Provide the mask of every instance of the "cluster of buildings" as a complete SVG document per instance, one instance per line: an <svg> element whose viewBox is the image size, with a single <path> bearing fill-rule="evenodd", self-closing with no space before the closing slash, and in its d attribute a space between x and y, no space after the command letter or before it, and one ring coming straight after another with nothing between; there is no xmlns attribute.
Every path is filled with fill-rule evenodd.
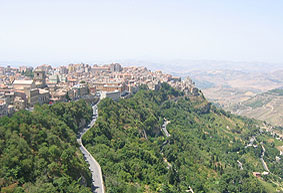
<svg viewBox="0 0 283 193"><path fill-rule="evenodd" d="M51 104L64 101L75 100L82 98L93 98L98 96L102 98L109 97L116 101L121 97L126 97L133 93L137 92L139 86L145 84L152 90L158 89L161 83L166 82L175 88L182 90L187 94L197 95L198 91L195 87L191 79L187 78L183 80L179 77L175 77L169 74L165 74L160 71L153 72L144 67L122 67L119 63L114 63L107 65L91 65L80 63L82 64L70 64L67 66L53 67L49 65L42 65L35 68L23 66L18 68L9 66L5 67L0 67L0 116L9 115L18 110L31 108L36 104Z"/></svg>

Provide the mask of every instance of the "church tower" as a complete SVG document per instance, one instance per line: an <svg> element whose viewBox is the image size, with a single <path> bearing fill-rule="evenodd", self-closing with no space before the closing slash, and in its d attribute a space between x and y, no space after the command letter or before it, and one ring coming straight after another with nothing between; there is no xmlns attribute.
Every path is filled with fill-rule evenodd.
<svg viewBox="0 0 283 193"><path fill-rule="evenodd" d="M35 83L37 88L42 88L46 87L46 78L45 71L43 71L39 69L35 69L34 72L34 77L33 79Z"/></svg>

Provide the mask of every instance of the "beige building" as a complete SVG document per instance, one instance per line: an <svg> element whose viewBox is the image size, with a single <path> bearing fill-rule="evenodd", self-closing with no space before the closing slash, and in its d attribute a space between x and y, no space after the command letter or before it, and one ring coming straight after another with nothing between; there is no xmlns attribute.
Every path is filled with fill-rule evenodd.
<svg viewBox="0 0 283 193"><path fill-rule="evenodd" d="M120 97L120 93L121 95L120 91L107 92L103 91L102 93L101 91L101 99L108 98L110 98L114 100L114 101L118 101Z"/></svg>
<svg viewBox="0 0 283 193"><path fill-rule="evenodd" d="M111 64L110 65L110 71L113 72L118 72L122 71L122 68L120 64L118 63L113 63Z"/></svg>
<svg viewBox="0 0 283 193"><path fill-rule="evenodd" d="M36 89L31 89L25 88L24 92L26 96L27 100L29 106L34 106L37 102L38 104L39 90L35 88Z"/></svg>
<svg viewBox="0 0 283 193"><path fill-rule="evenodd" d="M37 88L42 88L46 87L46 78L45 71L39 69L35 69L37 70L34 70L34 77L33 79Z"/></svg>
<svg viewBox="0 0 283 193"><path fill-rule="evenodd" d="M50 99L50 95L48 90L43 89L39 89L38 103L41 104L45 104L49 103Z"/></svg>
<svg viewBox="0 0 283 193"><path fill-rule="evenodd" d="M13 103L15 110L21 110L25 108L26 107L26 103L25 100L18 96L16 96L14 100L14 105Z"/></svg>
<svg viewBox="0 0 283 193"><path fill-rule="evenodd" d="M66 101L67 92L63 90L57 90L53 93L52 94L52 95L50 99L50 101L54 103L58 102L62 102Z"/></svg>
<svg viewBox="0 0 283 193"><path fill-rule="evenodd" d="M32 89L36 88L35 82L32 80L15 80L13 83L13 89L18 90L24 90L25 88Z"/></svg>
<svg viewBox="0 0 283 193"><path fill-rule="evenodd" d="M34 80L15 80L13 83L13 89L18 93L24 93L26 97L28 107L29 106L33 106L38 103L41 104L48 103L49 101L49 92L48 90L40 89L36 88L36 85Z"/></svg>
<svg viewBox="0 0 283 193"><path fill-rule="evenodd" d="M93 83L93 87L94 85L97 91L112 92L113 92L117 90L121 92L119 93L123 93L126 89L126 87L125 83L119 82L106 83L104 82L95 82L97 83Z"/></svg>

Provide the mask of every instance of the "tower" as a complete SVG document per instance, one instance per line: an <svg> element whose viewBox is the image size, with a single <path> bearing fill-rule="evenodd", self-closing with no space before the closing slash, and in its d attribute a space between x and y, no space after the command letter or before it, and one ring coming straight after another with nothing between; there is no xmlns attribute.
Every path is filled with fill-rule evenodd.
<svg viewBox="0 0 283 193"><path fill-rule="evenodd" d="M34 72L34 78L33 78L37 88L42 88L46 87L46 78L45 71L43 71L39 69L35 69Z"/></svg>

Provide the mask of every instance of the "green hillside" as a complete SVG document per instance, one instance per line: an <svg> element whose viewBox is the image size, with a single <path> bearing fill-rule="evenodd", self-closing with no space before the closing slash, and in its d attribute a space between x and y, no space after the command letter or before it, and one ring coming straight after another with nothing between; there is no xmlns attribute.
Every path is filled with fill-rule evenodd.
<svg viewBox="0 0 283 193"><path fill-rule="evenodd" d="M107 192L188 192L191 187L194 192L274 192L282 187L282 161L275 161L275 156L279 156L279 152L276 148L272 137L266 133L261 133L256 121L235 116L217 109L205 100L201 93L197 96L186 96L181 92L175 90L166 84L162 84L161 90L151 91L143 87L139 92L129 99L121 99L118 103L106 98L99 103L99 117L94 126L83 138L83 143L101 165ZM253 176L252 172L261 172L265 171L260 160L263 150L259 142L262 142L265 148L265 160L271 173L259 179ZM167 127L170 137L166 138L161 129L165 117L170 122ZM255 146L245 148L252 136L256 136ZM241 162L243 166L242 171L237 161Z"/></svg>
<svg viewBox="0 0 283 193"><path fill-rule="evenodd" d="M283 96L283 88L277 88L279 89L274 89L270 91L269 92L269 93L273 93L279 95L279 96Z"/></svg>
<svg viewBox="0 0 283 193"><path fill-rule="evenodd" d="M25 111L21 111L14 114L11 118L6 117L0 118L0 188L1 192L40 192L44 193L65 192L91 192L91 174L81 152L79 151L75 133L78 129L79 124L83 120L87 121L91 119L92 109L83 101L67 103L61 103L50 106L46 105L40 106L36 106L33 112Z"/></svg>
<svg viewBox="0 0 283 193"><path fill-rule="evenodd" d="M146 86L142 87L138 93L128 99L121 99L118 103L106 98L99 103L99 116L94 126L84 135L83 142L88 149L101 165L107 192L186 192L192 189L195 192L274 192L282 190L283 165L279 150L283 142L262 131L259 127L260 122L232 115L216 108L206 101L200 91L200 96L187 96L164 83L158 91L149 91ZM11 117L4 117L0 119L0 187L2 192L90 192L91 178L90 172L78 147L76 136L79 126L91 119L91 108L85 101L69 102L51 105L36 106L32 112L26 111L17 112ZM262 175L260 179L253 176L253 172L261 173L266 171L260 159L264 151L264 160L270 171L268 175ZM166 127L171 136L166 137L161 129L165 119L171 122ZM256 138L252 146L247 146L252 136ZM243 171L238 163L242 163Z"/></svg>

